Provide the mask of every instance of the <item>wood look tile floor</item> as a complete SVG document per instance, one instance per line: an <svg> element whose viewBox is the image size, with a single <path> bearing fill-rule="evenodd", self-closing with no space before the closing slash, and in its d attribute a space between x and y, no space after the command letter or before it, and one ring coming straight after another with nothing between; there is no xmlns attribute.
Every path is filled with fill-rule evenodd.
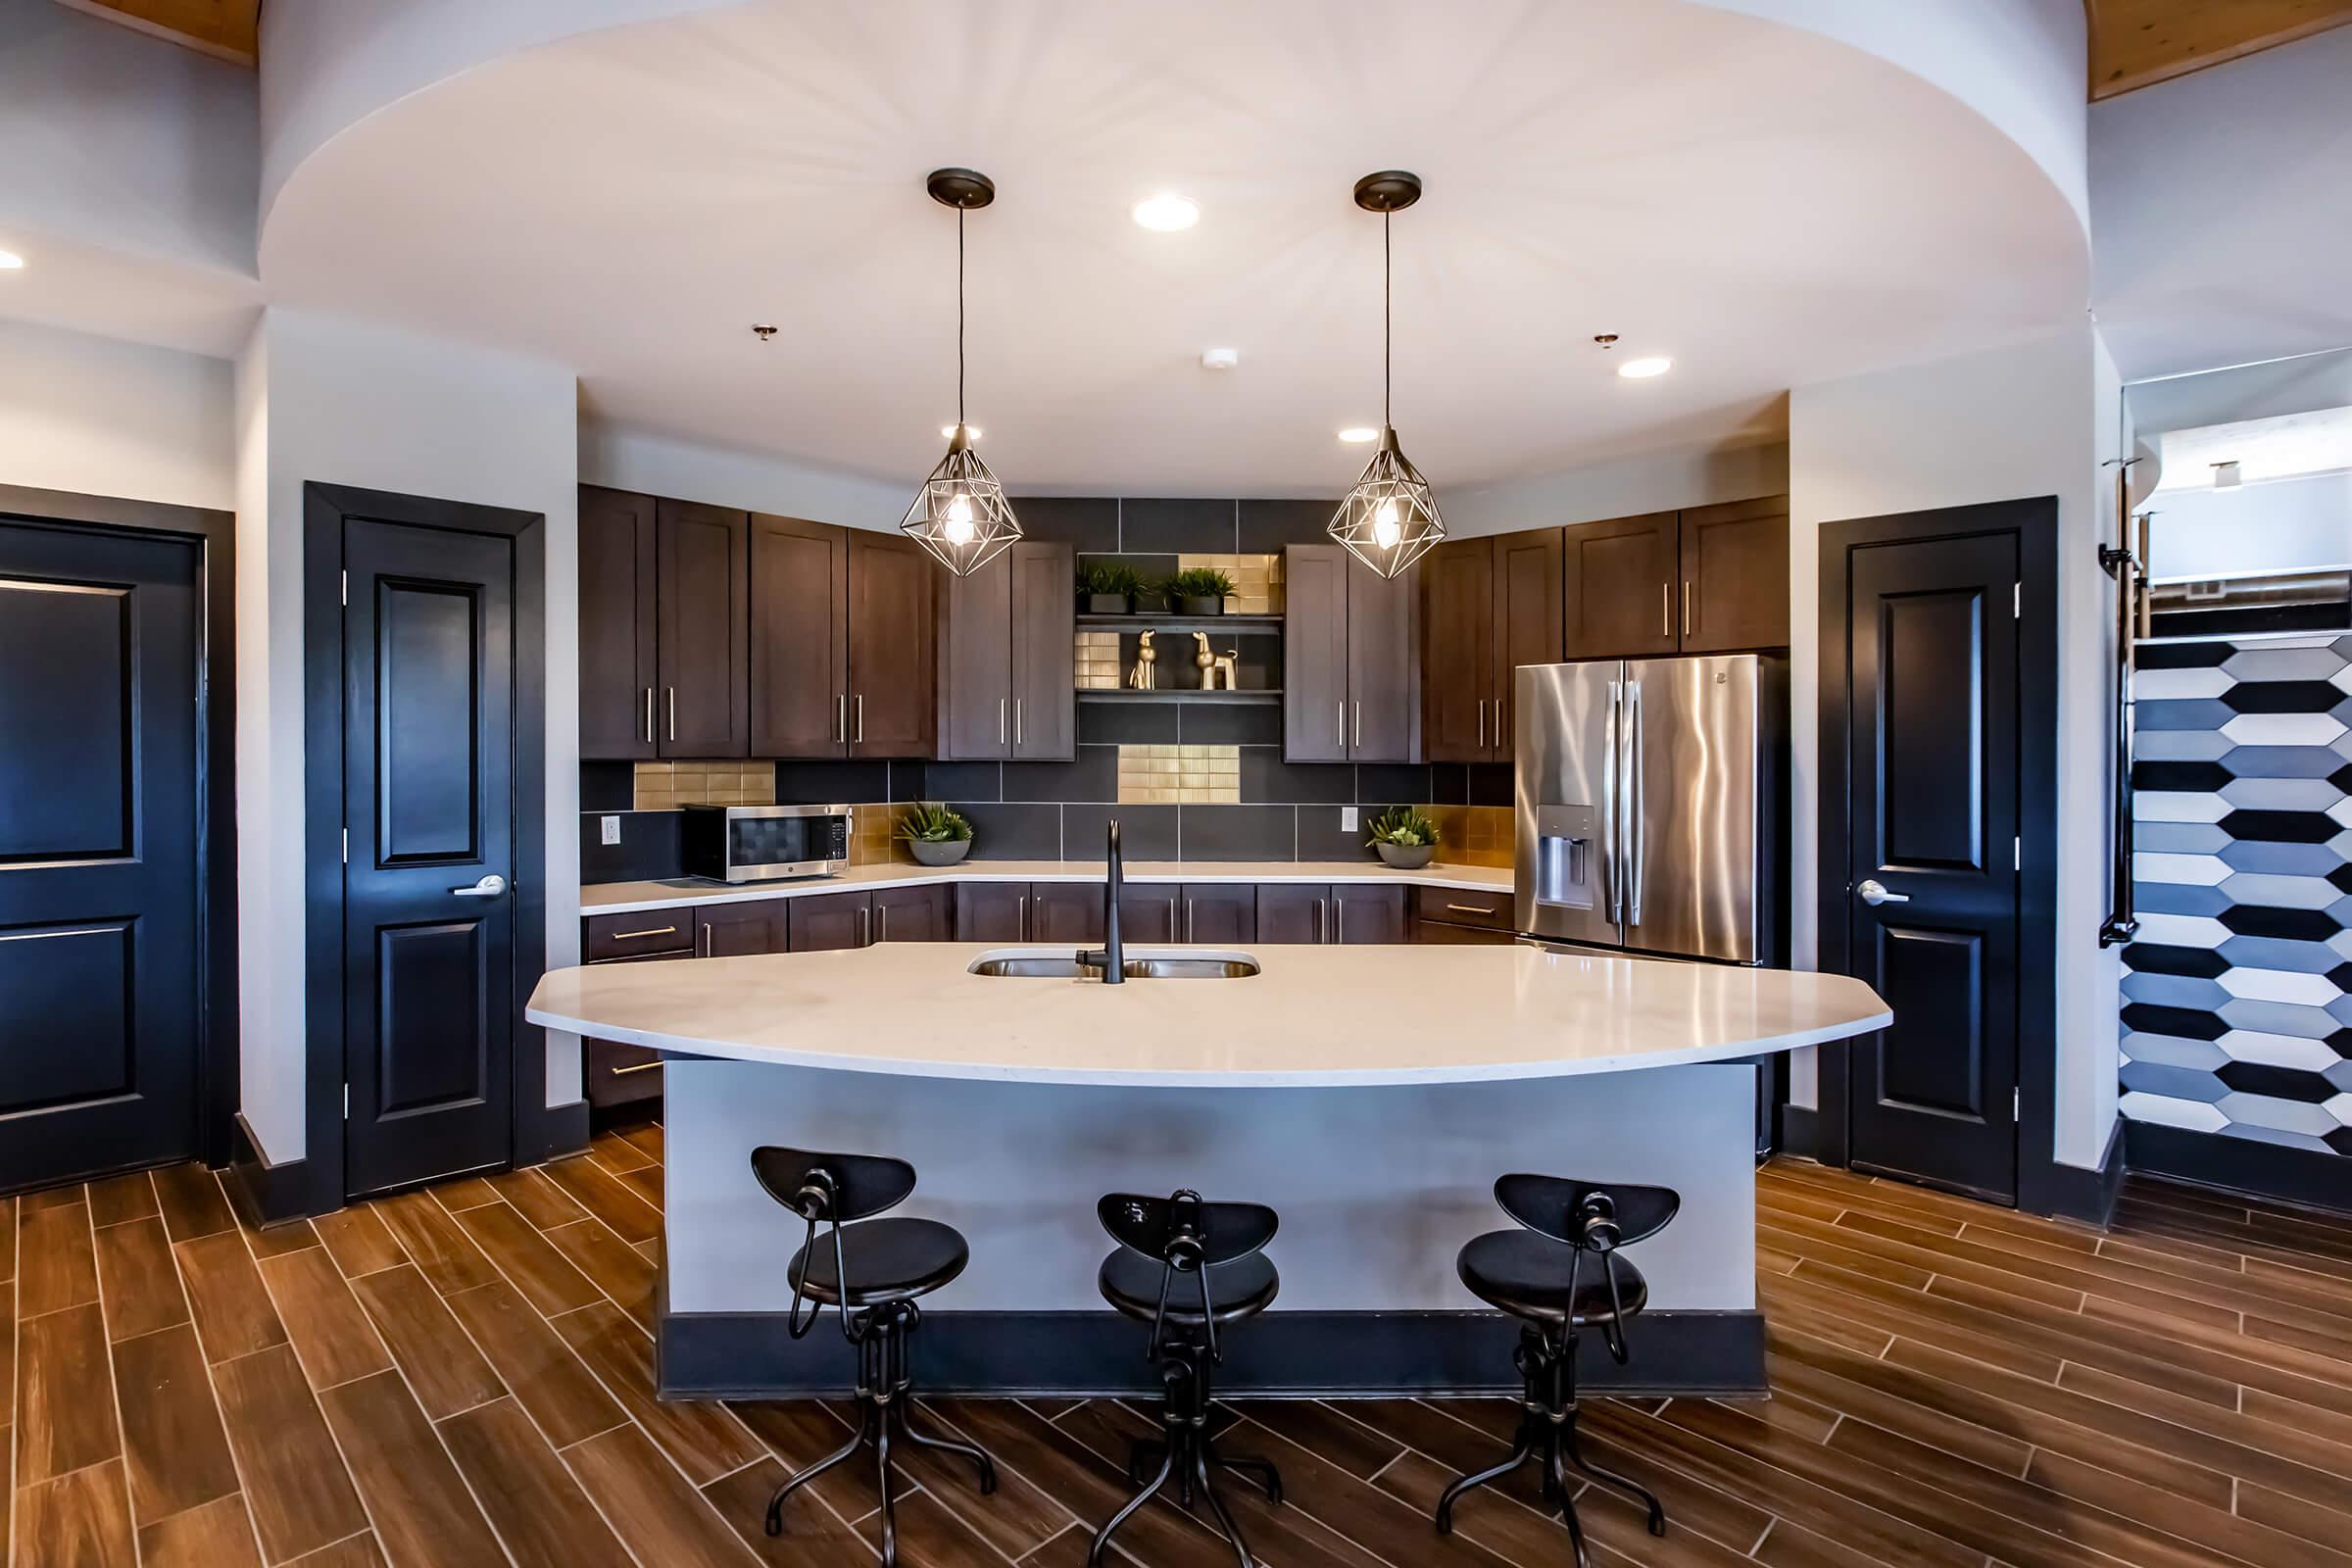
<svg viewBox="0 0 2352 1568"><path fill-rule="evenodd" d="M240 1229L215 1175L187 1166L0 1200L0 1445L11 1465L0 1507L11 1568L488 1565L850 1567L872 1560L876 1493L864 1466L833 1472L794 1503L784 1539L760 1534L768 1490L845 1439L840 1411L820 1403L665 1404L652 1398L651 1315L662 1134L647 1125L552 1168L466 1180L262 1234ZM2109 1235L1784 1160L1759 1185L1759 1274L1776 1394L1770 1401L1594 1401L1586 1417L1593 1454L1654 1487L1673 1519L1662 1542L1615 1495L1588 1490L1580 1500L1598 1563L1676 1565L2175 1568L2352 1568L2352 1220L2133 1180ZM1434 1535L1427 1514L1448 1475L1497 1454L1514 1413L1505 1401L1242 1402L1234 1441L1278 1460L1290 1502L1277 1511L1234 1489L1253 1545L1273 1568L1567 1565L1568 1542L1524 1485L1465 1501L1450 1540ZM900 1509L902 1559L912 1568L1073 1568L1123 1493L1122 1456L1146 1417L1115 1401L937 1399L932 1412L995 1452L1003 1486L983 1500L956 1468L917 1454ZM1152 1506L1119 1539L1123 1568L1224 1568L1231 1555L1175 1508Z"/></svg>

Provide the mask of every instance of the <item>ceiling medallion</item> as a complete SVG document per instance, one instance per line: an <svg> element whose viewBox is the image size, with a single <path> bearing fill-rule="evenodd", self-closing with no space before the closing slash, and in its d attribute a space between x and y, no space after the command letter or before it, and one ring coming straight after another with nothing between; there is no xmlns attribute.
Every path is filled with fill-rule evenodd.
<svg viewBox="0 0 2352 1568"><path fill-rule="evenodd" d="M1393 346L1391 316L1393 267L1389 235L1390 215L1414 205L1421 193L1421 180L1409 172L1388 171L1365 175L1354 187L1354 199L1359 208L1382 215L1384 251L1384 415L1377 451L1328 524L1328 534L1368 566L1388 579L1399 576L1445 537L1445 528L1429 483L1402 454L1390 416Z"/></svg>
<svg viewBox="0 0 2352 1568"><path fill-rule="evenodd" d="M947 454L928 475L901 522L901 529L957 576L970 575L1021 538L1021 529L998 479L970 446L976 431L964 420L964 213L986 207L994 200L994 183L974 170L948 168L931 172L925 186L932 199L956 211L957 223L957 404Z"/></svg>

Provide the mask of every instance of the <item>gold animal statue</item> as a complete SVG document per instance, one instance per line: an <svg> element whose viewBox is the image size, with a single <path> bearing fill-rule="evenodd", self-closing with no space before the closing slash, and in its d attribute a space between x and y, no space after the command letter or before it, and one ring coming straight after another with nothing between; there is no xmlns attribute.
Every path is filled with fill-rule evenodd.
<svg viewBox="0 0 2352 1568"><path fill-rule="evenodd" d="M1215 658L1205 632L1195 631L1194 635L1197 646L1195 662L1200 671L1200 685L1202 690L1215 690L1214 671Z"/></svg>
<svg viewBox="0 0 2352 1568"><path fill-rule="evenodd" d="M1134 690L1155 690L1155 663L1157 656L1153 643L1153 631L1144 630L1139 635L1139 659L1127 678L1126 685Z"/></svg>
<svg viewBox="0 0 2352 1568"><path fill-rule="evenodd" d="M1238 654L1238 647L1215 659L1208 673L1208 689L1215 689L1220 682L1224 690L1231 691L1236 690L1236 664Z"/></svg>

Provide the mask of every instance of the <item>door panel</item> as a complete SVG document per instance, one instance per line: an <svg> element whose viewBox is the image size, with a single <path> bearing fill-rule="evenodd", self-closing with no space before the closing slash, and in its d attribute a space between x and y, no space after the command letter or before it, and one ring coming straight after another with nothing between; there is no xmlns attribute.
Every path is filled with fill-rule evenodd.
<svg viewBox="0 0 2352 1568"><path fill-rule="evenodd" d="M1123 944L1170 943L1182 940L1181 888L1175 885L1126 885L1122 890L1120 905Z"/></svg>
<svg viewBox="0 0 2352 1568"><path fill-rule="evenodd" d="M1099 944L1103 941L1103 891L1101 884L1039 883L1030 886L1030 928L1027 940L1043 943L1072 943ZM1122 912L1123 938L1126 918Z"/></svg>
<svg viewBox="0 0 2352 1568"><path fill-rule="evenodd" d="M1348 694L1348 555L1340 546L1289 546L1285 552L1286 633L1284 640L1284 735L1286 760L1294 761L1347 761L1346 712Z"/></svg>
<svg viewBox="0 0 2352 1568"><path fill-rule="evenodd" d="M503 1162L511 1156L514 894L513 846L514 556L512 540L352 518L345 522L345 828L346 1080L351 1100L345 1139L345 1191L354 1196ZM491 898L464 894L491 874L511 884Z"/></svg>
<svg viewBox="0 0 2352 1568"><path fill-rule="evenodd" d="M1190 943L1220 944L1247 944L1257 940L1256 888L1250 884L1186 884L1183 889L1183 941Z"/></svg>
<svg viewBox="0 0 2352 1568"><path fill-rule="evenodd" d="M909 539L852 529L849 548L850 754L857 757L908 758L929 756L935 741L934 585L937 568L931 557Z"/></svg>
<svg viewBox="0 0 2352 1568"><path fill-rule="evenodd" d="M2019 830L2017 625L2011 600L2018 573L2017 535L2005 532L1856 547L1848 554L1849 734L1844 782L1850 804L1845 909L1851 969L1889 1001L1896 1023L1849 1052L1849 1148L1853 1164L2006 1200L2016 1196L2019 887L2012 847ZM1905 901L1867 905L1856 890L1871 879Z"/></svg>
<svg viewBox="0 0 2352 1568"><path fill-rule="evenodd" d="M1417 566L1397 579L1388 579L1349 557L1348 574L1348 758L1359 761L1405 761L1413 760L1418 724L1416 689Z"/></svg>
<svg viewBox="0 0 2352 1568"><path fill-rule="evenodd" d="M941 652L939 756L942 760L994 760L1007 757L1011 743L1010 706L1013 680L1013 561L1007 551L965 577L950 576L944 588L946 636Z"/></svg>
<svg viewBox="0 0 2352 1568"><path fill-rule="evenodd" d="M1316 944L1327 940L1330 889L1327 885L1266 883L1256 886L1256 942L1279 944Z"/></svg>
<svg viewBox="0 0 2352 1568"><path fill-rule="evenodd" d="M1010 683L1014 705L1011 756L1026 760L1071 760L1075 754L1075 703L1074 551L1066 544L1022 542L1008 552L1011 564Z"/></svg>
<svg viewBox="0 0 2352 1568"><path fill-rule="evenodd" d="M1761 887L1757 790L1761 764L1759 662L1751 656L1632 662L1627 667L1627 724L1633 801L1623 837L1626 871L1625 945L1630 948L1739 962L1761 960L1755 904Z"/></svg>
<svg viewBox="0 0 2352 1568"><path fill-rule="evenodd" d="M788 909L788 951L796 953L853 950L870 944L872 915L870 897L867 893L845 893L798 898L783 902Z"/></svg>
<svg viewBox="0 0 2352 1568"><path fill-rule="evenodd" d="M1430 552L1421 564L1425 639L1423 655L1423 723L1426 758L1433 761L1482 761L1492 756L1491 709L1495 662L1493 636L1495 613L1501 600L1494 581L1494 540L1478 538L1443 543Z"/></svg>
<svg viewBox="0 0 2352 1568"><path fill-rule="evenodd" d="M196 1148L197 962L196 775L200 629L198 547L191 541L111 535L0 521L0 1192L191 1155Z"/></svg>
<svg viewBox="0 0 2352 1568"><path fill-rule="evenodd" d="M583 485L578 497L579 667L581 755L586 759L651 759L657 756L657 701L660 676L656 651L656 503L649 497Z"/></svg>
<svg viewBox="0 0 2352 1568"><path fill-rule="evenodd" d="M1408 941L1405 888L1400 885L1334 884L1332 940L1348 944L1395 944Z"/></svg>
<svg viewBox="0 0 2352 1568"><path fill-rule="evenodd" d="M1684 511L1681 514L1681 564L1686 583L1681 648L1688 653L1786 647L1789 641L1788 497L1777 496Z"/></svg>
<svg viewBox="0 0 2352 1568"><path fill-rule="evenodd" d="M1565 658L1637 657L1676 652L1678 645L1675 624L1679 552L1679 514L1668 512L1570 526L1563 531Z"/></svg>
<svg viewBox="0 0 2352 1568"><path fill-rule="evenodd" d="M750 700L752 755L764 758L835 758L847 755L847 664L848 540L845 528L757 513L751 516Z"/></svg>
<svg viewBox="0 0 2352 1568"><path fill-rule="evenodd" d="M1516 878L1513 925L1524 933L1586 945L1614 947L1622 943L1623 880L1619 858L1622 782L1618 762L1625 666L1616 662L1521 667L1514 672L1514 798L1526 806L1514 812L1514 864L1538 869L1535 875Z"/></svg>
<svg viewBox="0 0 2352 1568"><path fill-rule="evenodd" d="M699 759L750 756L748 716L748 514L694 503L661 500L657 508L657 640L662 691L658 748L662 757Z"/></svg>
<svg viewBox="0 0 2352 1568"><path fill-rule="evenodd" d="M1030 888L1027 884L993 882L960 882L953 886L955 940L966 942L1016 943L1027 939Z"/></svg>
<svg viewBox="0 0 2352 1568"><path fill-rule="evenodd" d="M954 940L954 902L950 886L936 885L875 890L872 895L874 942L942 942Z"/></svg>
<svg viewBox="0 0 2352 1568"><path fill-rule="evenodd" d="M1495 665L1491 691L1493 701L1488 729L1488 755L1492 760L1508 761L1512 756L1514 672L1521 665L1559 663L1565 657L1562 528L1547 528L1498 536L1494 541L1493 638Z"/></svg>
<svg viewBox="0 0 2352 1568"><path fill-rule="evenodd" d="M780 900L760 900L738 903L699 906L693 910L694 956L706 957L729 956L788 952L787 902Z"/></svg>

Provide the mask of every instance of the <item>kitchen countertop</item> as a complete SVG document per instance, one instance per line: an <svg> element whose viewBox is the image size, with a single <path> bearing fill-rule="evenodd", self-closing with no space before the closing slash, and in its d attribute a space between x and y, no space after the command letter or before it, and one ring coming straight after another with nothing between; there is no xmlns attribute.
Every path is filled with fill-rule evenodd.
<svg viewBox="0 0 2352 1568"><path fill-rule="evenodd" d="M967 972L983 955L1071 954L1069 947L903 943L855 950L564 968L543 976L526 1012L539 1025L693 1055L873 1074L1025 1083L1127 1086L1317 1088L1549 1078L1737 1058L1830 1041L1885 1027L1891 1015L1878 995L1852 977L1552 952L1523 946L1448 947L1247 945L1238 949L1135 944L1128 956L1246 952L1263 970L1245 979L1133 980L1112 988L1096 980L989 978Z"/></svg>
<svg viewBox="0 0 2352 1568"><path fill-rule="evenodd" d="M834 877L768 883L732 885L687 879L592 884L581 888L581 911L587 915L649 912L718 902L802 897L877 888L965 882L1102 882L1105 861L967 860L952 867L936 868L892 863L853 867ZM1435 862L1419 871L1398 871L1377 861L1309 862L1290 861L1193 862L1134 862L1124 865L1125 880L1132 883L1217 883L1395 884L1511 894L1514 875L1509 868Z"/></svg>

